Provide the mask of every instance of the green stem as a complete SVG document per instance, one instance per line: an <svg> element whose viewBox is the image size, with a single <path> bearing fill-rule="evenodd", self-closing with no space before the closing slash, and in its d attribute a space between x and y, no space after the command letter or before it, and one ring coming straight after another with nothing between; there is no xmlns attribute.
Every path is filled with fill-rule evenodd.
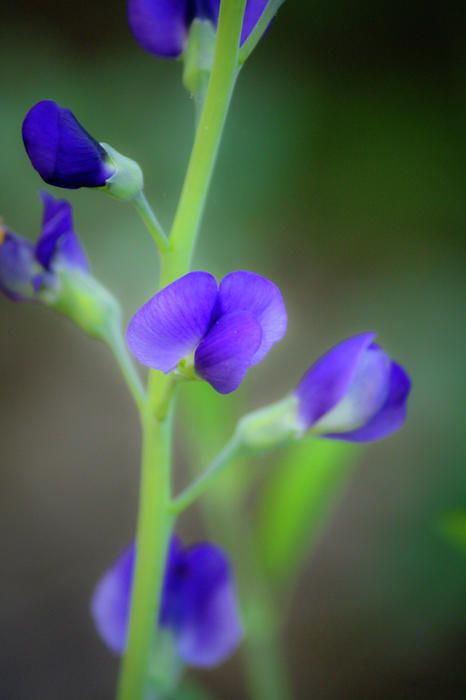
<svg viewBox="0 0 466 700"><path fill-rule="evenodd" d="M285 0L270 0L266 8L246 41L240 49L239 54L239 62L242 66L254 50L273 18Z"/></svg>
<svg viewBox="0 0 466 700"><path fill-rule="evenodd" d="M222 0L220 10L218 27L215 45L213 66L202 113L200 118L195 140L170 238L170 245L175 261L167 268L166 277L169 281L188 271L203 212L210 183L238 71L239 43L246 0Z"/></svg>
<svg viewBox="0 0 466 700"><path fill-rule="evenodd" d="M106 341L111 349L118 364L131 394L140 412L143 410L145 398L145 391L139 375L133 362L130 356L122 335L120 326L109 335Z"/></svg>
<svg viewBox="0 0 466 700"><path fill-rule="evenodd" d="M196 479L177 497L172 502L171 507L171 511L175 514L179 515L191 505L196 500L208 490L221 472L230 464L240 456L242 449L241 444L234 436L214 459L206 470Z"/></svg>
<svg viewBox="0 0 466 700"><path fill-rule="evenodd" d="M118 700L143 700L154 633L154 622L158 617L165 561L170 534L174 523L174 516L170 509L170 457L171 419L161 420L165 410L160 410L165 397L170 396L169 378L159 372L151 372L148 401L143 417L143 453L140 501L136 542L136 559L127 648L122 664L117 696ZM161 250L166 251L162 257L161 288L188 272L221 137L237 73L238 48L246 0L222 0L212 73L171 235L167 251L158 223L143 194L133 203L148 227Z"/></svg>
<svg viewBox="0 0 466 700"><path fill-rule="evenodd" d="M143 423L143 443L142 472L136 542L136 559L127 649L122 662L118 692L117 696L118 700L143 700L145 694L147 674L150 658L150 652L154 634L154 622L158 617L167 550L173 524L173 519L169 511L170 488L171 416L161 423L157 420L147 405Z"/></svg>
<svg viewBox="0 0 466 700"><path fill-rule="evenodd" d="M170 471L171 414L163 421L166 410L164 402L171 399L170 378L158 372L151 372L147 404L143 416L144 445L137 536L137 551L127 647L121 668L117 700L143 700L149 664L150 650L154 641L154 622L158 617L164 568L169 538L174 522L174 516L170 509ZM220 12L212 73L170 239L167 247L160 228L143 195L133 202L163 253L161 259L161 288L189 271L191 259L237 73L238 49L246 0L222 0Z"/></svg>
<svg viewBox="0 0 466 700"><path fill-rule="evenodd" d="M162 253L168 250L169 244L168 239L152 208L146 198L144 192L141 191L132 201L134 207L149 231L159 249Z"/></svg>

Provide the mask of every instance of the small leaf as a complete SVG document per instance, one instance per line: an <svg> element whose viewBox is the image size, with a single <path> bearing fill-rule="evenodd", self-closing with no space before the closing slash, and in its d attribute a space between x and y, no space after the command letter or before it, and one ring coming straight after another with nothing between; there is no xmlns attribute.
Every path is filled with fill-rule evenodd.
<svg viewBox="0 0 466 700"><path fill-rule="evenodd" d="M309 438L293 445L279 462L274 473L266 485L259 509L257 520L256 540L258 551L266 572L282 583L294 576L302 561L308 554L331 507L342 491L360 449L342 442Z"/></svg>

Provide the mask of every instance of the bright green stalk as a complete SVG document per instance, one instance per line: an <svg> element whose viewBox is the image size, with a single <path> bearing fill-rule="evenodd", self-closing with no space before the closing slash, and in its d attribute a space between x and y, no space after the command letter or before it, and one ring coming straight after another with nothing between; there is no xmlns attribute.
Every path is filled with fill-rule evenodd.
<svg viewBox="0 0 466 700"><path fill-rule="evenodd" d="M246 0L223 0L221 4L212 71L202 112L198 126L195 140L170 238L171 251L167 256L167 264L161 281L166 284L189 270L193 251L205 205L207 195L238 71L239 43Z"/></svg>
<svg viewBox="0 0 466 700"><path fill-rule="evenodd" d="M150 379L148 400L143 413L143 452L140 500L136 542L136 560L127 649L122 663L117 700L143 700L150 656L160 604L161 590L168 543L174 521L169 509L171 460L170 461L171 417L168 407L172 397L171 378L153 370ZM197 235L237 73L238 48L246 0L222 0L220 12L212 73L169 243L169 249L161 255L161 287L189 271L192 254Z"/></svg>
<svg viewBox="0 0 466 700"><path fill-rule="evenodd" d="M152 416L152 412L147 409L143 421L143 433L144 431L140 498L136 540L137 551L127 649L122 662L118 695L118 700L143 700L145 692L149 655L153 640L154 628L158 615L167 549L173 523L168 507L170 496L170 476L171 418L162 423Z"/></svg>
<svg viewBox="0 0 466 700"><path fill-rule="evenodd" d="M132 201L134 207L148 230L151 234L157 246L162 253L168 249L168 239L152 208L146 198L144 192L141 191Z"/></svg>
<svg viewBox="0 0 466 700"><path fill-rule="evenodd" d="M141 381L140 377L130 356L123 337L120 326L119 325L108 334L106 341L112 351L117 362L131 394L140 412L144 410L145 391Z"/></svg>
<svg viewBox="0 0 466 700"><path fill-rule="evenodd" d="M234 436L214 459L206 470L187 487L177 498L172 501L171 509L174 514L179 515L185 510L210 488L218 476L224 469L241 455L242 450L241 443Z"/></svg>

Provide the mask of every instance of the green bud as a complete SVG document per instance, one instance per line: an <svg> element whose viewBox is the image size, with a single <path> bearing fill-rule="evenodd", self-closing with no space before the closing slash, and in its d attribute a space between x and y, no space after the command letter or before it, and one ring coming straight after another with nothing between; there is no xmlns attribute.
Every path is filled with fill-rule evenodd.
<svg viewBox="0 0 466 700"><path fill-rule="evenodd" d="M108 342L113 336L116 327L119 327L121 317L119 304L112 294L91 275L77 268L63 267L56 267L57 283L52 287L39 294L42 301L60 313L66 316L89 335Z"/></svg>
<svg viewBox="0 0 466 700"><path fill-rule="evenodd" d="M240 420L236 432L236 438L243 449L248 452L260 453L281 447L301 435L301 431L297 416L298 401L294 395L288 397L281 401L246 415Z"/></svg>
<svg viewBox="0 0 466 700"><path fill-rule="evenodd" d="M191 26L188 41L183 56L184 63L183 80L184 86L196 101L197 105L202 105L205 97L213 63L215 41L216 35L214 27L210 21L194 20Z"/></svg>
<svg viewBox="0 0 466 700"><path fill-rule="evenodd" d="M142 170L137 162L123 155L107 144L103 143L101 144L108 156L108 163L115 168L115 172L106 182L105 189L110 195L118 199L126 201L134 199L143 190L144 180Z"/></svg>

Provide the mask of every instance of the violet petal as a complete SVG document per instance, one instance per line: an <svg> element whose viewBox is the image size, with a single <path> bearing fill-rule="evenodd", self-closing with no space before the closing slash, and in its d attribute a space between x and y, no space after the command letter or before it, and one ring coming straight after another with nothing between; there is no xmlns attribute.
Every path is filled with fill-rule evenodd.
<svg viewBox="0 0 466 700"><path fill-rule="evenodd" d="M88 271L89 267L86 256L74 231L73 224L72 208L70 202L56 199L47 192L40 192L44 208L41 234L36 246L36 258L46 270L50 270L55 262L59 262L65 265Z"/></svg>
<svg viewBox="0 0 466 700"><path fill-rule="evenodd" d="M214 277L207 272L191 272L164 288L148 301L135 315L130 322L127 333L127 342L132 353L143 364L167 373L176 368L177 364L194 350L208 330L217 296L217 285Z"/></svg>
<svg viewBox="0 0 466 700"><path fill-rule="evenodd" d="M352 337L340 343L325 354L309 369L300 382L296 390L296 394L299 401L299 412L304 428L308 429L335 406L344 396L357 370L360 358L370 345L375 337L375 333L363 333Z"/></svg>
<svg viewBox="0 0 466 700"><path fill-rule="evenodd" d="M84 129L70 110L63 108L51 100L43 100L32 107L24 119L22 130L24 145L33 166L46 183L64 188L73 189L84 187L103 187L115 171L105 161L106 153L102 146Z"/></svg>
<svg viewBox="0 0 466 700"><path fill-rule="evenodd" d="M221 316L198 347L195 353L195 367L198 375L204 379L220 393L227 394L237 389L245 375L251 365L252 359L260 346L262 335L261 326L252 314L240 311Z"/></svg>
<svg viewBox="0 0 466 700"><path fill-rule="evenodd" d="M391 365L388 395L383 405L377 413L365 425L358 429L346 433L334 434L329 434L325 436L330 438L356 442L365 442L381 439L401 428L405 421L407 410L407 399L410 393L411 383L409 376L401 366L394 362Z"/></svg>
<svg viewBox="0 0 466 700"><path fill-rule="evenodd" d="M217 314L219 315L235 311L246 311L253 315L260 324L262 331L262 338L261 343L255 354L251 364L255 365L261 361L275 343L282 339L286 332L287 326L287 311L280 290L275 284L258 274L246 271L235 271L226 276L220 283Z"/></svg>

